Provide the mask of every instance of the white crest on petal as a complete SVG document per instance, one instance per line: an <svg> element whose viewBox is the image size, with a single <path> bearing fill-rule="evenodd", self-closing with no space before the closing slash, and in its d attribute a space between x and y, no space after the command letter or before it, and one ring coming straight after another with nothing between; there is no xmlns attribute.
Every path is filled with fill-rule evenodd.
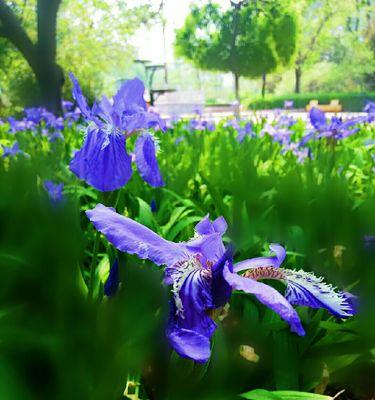
<svg viewBox="0 0 375 400"><path fill-rule="evenodd" d="M195 271L203 269L200 262L197 257L192 257L182 261L177 262L171 269L174 271L170 274L173 281L172 291L176 307L176 313L182 318L184 318L184 313L182 301L179 293L186 279L189 275Z"/></svg>
<svg viewBox="0 0 375 400"><path fill-rule="evenodd" d="M352 308L345 295L332 285L325 282L322 277L317 277L312 273L301 270L293 270L283 269L283 271L287 285L285 296L291 304L300 305L304 305L316 308L322 307L327 309L333 314L342 318L348 317L352 315Z"/></svg>

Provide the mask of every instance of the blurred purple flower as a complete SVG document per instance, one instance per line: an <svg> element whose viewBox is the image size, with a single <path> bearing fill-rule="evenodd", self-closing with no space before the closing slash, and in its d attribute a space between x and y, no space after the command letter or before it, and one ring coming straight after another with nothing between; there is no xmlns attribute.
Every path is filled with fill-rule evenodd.
<svg viewBox="0 0 375 400"><path fill-rule="evenodd" d="M11 147L9 147L2 145L3 151L2 157L5 158L9 157L13 157L19 154L24 154L24 153L19 147L19 143L15 141Z"/></svg>
<svg viewBox="0 0 375 400"><path fill-rule="evenodd" d="M126 139L131 135L137 132L154 127L165 129L164 121L156 114L147 111L146 103L143 97L145 88L142 82L138 79L134 79L124 82L114 97L112 103L104 96L99 104L95 103L91 110L74 75L70 74L73 85L73 95L84 117L89 124L86 137L83 146L74 156L70 164L70 169L81 179L100 191L109 191L116 190L124 186L130 180L132 173L131 159L126 149ZM154 139L150 133L144 132L136 142L136 163L139 171L144 180L152 186L160 186L164 184L157 165L155 154L156 148Z"/></svg>
<svg viewBox="0 0 375 400"><path fill-rule="evenodd" d="M62 201L64 197L63 195L63 191L64 185L63 183L57 184L56 184L49 180L48 180L44 182L44 187L53 203L58 203Z"/></svg>

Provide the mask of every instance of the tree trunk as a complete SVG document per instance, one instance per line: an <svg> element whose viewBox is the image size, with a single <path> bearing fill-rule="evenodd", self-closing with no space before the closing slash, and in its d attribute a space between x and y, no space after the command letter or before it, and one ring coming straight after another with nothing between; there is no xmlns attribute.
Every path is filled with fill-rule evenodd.
<svg viewBox="0 0 375 400"><path fill-rule="evenodd" d="M38 0L36 9L37 19L38 42L34 44L26 33L17 17L4 0L0 0L0 36L8 39L21 53L33 71L38 83L41 93L41 105L53 113L57 113L61 112L61 90L64 82L62 68L56 64L56 26L57 12L62 0Z"/></svg>
<svg viewBox="0 0 375 400"><path fill-rule="evenodd" d="M62 86L64 82L62 69L56 63L56 32L57 14L61 0L37 0L38 35L37 52L38 61L39 66L37 76L42 98L42 104L52 112L57 113L61 113L61 94Z"/></svg>
<svg viewBox="0 0 375 400"><path fill-rule="evenodd" d="M237 74L235 73L233 74L234 78L234 84L235 98L238 103L240 103L239 86L239 80L240 76Z"/></svg>
<svg viewBox="0 0 375 400"><path fill-rule="evenodd" d="M295 68L295 93L300 93L301 91L301 82L302 70L300 66L298 64Z"/></svg>
<svg viewBox="0 0 375 400"><path fill-rule="evenodd" d="M262 76L262 98L266 97L265 96L266 90L266 73L263 73Z"/></svg>

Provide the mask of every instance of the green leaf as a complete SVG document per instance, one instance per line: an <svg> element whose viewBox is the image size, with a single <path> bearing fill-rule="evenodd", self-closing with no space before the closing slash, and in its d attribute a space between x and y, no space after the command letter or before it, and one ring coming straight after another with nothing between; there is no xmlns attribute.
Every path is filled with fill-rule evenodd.
<svg viewBox="0 0 375 400"><path fill-rule="evenodd" d="M240 395L240 397L251 400L332 400L332 397L313 393L294 391L272 391L272 392L265 390L261 389L257 389Z"/></svg>

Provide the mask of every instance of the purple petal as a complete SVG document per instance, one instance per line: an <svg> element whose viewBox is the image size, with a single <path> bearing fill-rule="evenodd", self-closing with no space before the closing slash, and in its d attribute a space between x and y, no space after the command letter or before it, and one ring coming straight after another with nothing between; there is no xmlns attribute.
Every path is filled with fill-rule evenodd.
<svg viewBox="0 0 375 400"><path fill-rule="evenodd" d="M200 235L202 235L216 233L224 234L226 232L227 228L227 224L224 218L225 217L219 217L215 220L212 223L209 218L209 217L208 213L195 227L195 231Z"/></svg>
<svg viewBox="0 0 375 400"><path fill-rule="evenodd" d="M245 260L234 265L234 271L239 272L248 269L258 267L264 267L268 266L279 267L283 262L285 258L286 254L285 249L281 245L277 244L271 244L269 247L272 252L276 255L272 257L259 257L251 259Z"/></svg>
<svg viewBox="0 0 375 400"><path fill-rule="evenodd" d="M298 315L289 302L276 290L270 286L252 279L243 277L235 273L231 272L227 265L225 265L223 274L227 282L231 285L232 289L239 290L255 295L259 301L280 315L280 317L289 323L292 332L294 332L300 335L304 335L305 333Z"/></svg>
<svg viewBox="0 0 375 400"><path fill-rule="evenodd" d="M186 258L187 254L184 246L178 243L171 242L164 239L146 227L126 217L116 213L114 209L98 204L93 210L85 211L88 217L98 231L104 234L108 240L119 250L131 254L135 254L142 259L148 259L158 265L173 265L178 261Z"/></svg>
<svg viewBox="0 0 375 400"><path fill-rule="evenodd" d="M167 336L171 345L180 356L190 358L200 363L206 362L210 356L210 339L216 329L216 325L213 321L207 314L207 310L213 307L211 295L210 279L203 273L201 267L195 268L189 264L187 266L181 265L181 272L175 280L176 287L174 286L175 299L172 303L170 316L167 331ZM190 272L185 270L190 267Z"/></svg>
<svg viewBox="0 0 375 400"><path fill-rule="evenodd" d="M95 129L89 131L82 148L75 154L70 164L70 168L80 179L84 180L90 185L103 192L116 190L124 186L129 180L132 174L131 160L126 150L125 139L124 135L110 134L105 133L101 130Z"/></svg>
<svg viewBox="0 0 375 400"><path fill-rule="evenodd" d="M310 117L310 121L313 126L315 129L319 129L323 128L326 124L326 118L324 112L319 109L315 107L313 107L310 111L309 115Z"/></svg>
<svg viewBox="0 0 375 400"><path fill-rule="evenodd" d="M136 78L125 81L120 88L116 94L113 98L113 107L120 117L124 112L133 112L142 110L146 110L146 103L144 99L144 94L145 88L143 83L139 78Z"/></svg>
<svg viewBox="0 0 375 400"><path fill-rule="evenodd" d="M211 288L212 296L212 300L215 307L216 308L223 306L229 301L232 292L232 288L224 278L223 273L224 265L227 263L231 264L227 267L231 270L233 269L232 261L233 263L233 250L230 245L223 255L219 260L212 268L212 290Z"/></svg>
<svg viewBox="0 0 375 400"><path fill-rule="evenodd" d="M110 269L109 275L104 285L104 294L109 297L111 297L115 295L119 286L120 281L119 276L119 263L117 258Z"/></svg>
<svg viewBox="0 0 375 400"><path fill-rule="evenodd" d="M164 182L161 175L157 161L156 156L156 149L153 137L147 133L142 133L137 139L135 146L135 159L138 170L143 179L153 187L159 187L164 186Z"/></svg>
<svg viewBox="0 0 375 400"><path fill-rule="evenodd" d="M314 274L303 271L283 270L287 284L287 288L285 296L290 303L296 305L308 306L314 308L324 308L331 312L334 315L340 318L346 318L356 313L351 303L348 295L338 291L330 285L326 284L322 279L315 276Z"/></svg>
<svg viewBox="0 0 375 400"><path fill-rule="evenodd" d="M191 240L185 243L186 247L191 254L199 254L202 258L202 263L210 262L213 263L217 262L224 253L225 250L223 242L221 233L214 233L207 235L203 235L197 238Z"/></svg>
<svg viewBox="0 0 375 400"><path fill-rule="evenodd" d="M77 103L78 106L84 116L88 119L92 119L92 114L90 109L87 103L87 101L83 94L79 84L73 73L69 72L69 76L73 84L73 89L72 91L73 97Z"/></svg>

